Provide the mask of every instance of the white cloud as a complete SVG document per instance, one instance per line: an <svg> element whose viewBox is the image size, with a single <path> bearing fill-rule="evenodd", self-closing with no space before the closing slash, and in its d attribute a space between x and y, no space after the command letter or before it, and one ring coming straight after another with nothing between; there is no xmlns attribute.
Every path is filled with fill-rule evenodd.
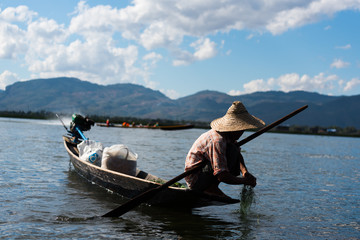
<svg viewBox="0 0 360 240"><path fill-rule="evenodd" d="M131 82L135 83L138 79L143 79L143 71L135 67L134 64L138 58L138 50L136 46L129 46L125 48L118 48L114 46L112 42L106 39L99 39L95 40L83 42L77 40L73 42L68 46L60 45L47 48L44 52L37 51L35 54L39 54L39 61L29 62L29 69L34 73L38 73L42 76L57 75L70 75L101 84L108 84L120 82ZM50 53L46 56L44 55Z"/></svg>
<svg viewBox="0 0 360 240"><path fill-rule="evenodd" d="M268 80L260 79L253 80L243 85L244 91L236 90L232 90L228 93L231 95L236 95L256 92L259 91L280 90L286 92L298 90L308 91L312 92L316 89L317 91L325 93L330 90L335 88L335 86L341 85L341 80L335 75L329 75L327 76L323 73L319 73L318 75L311 77L305 74L301 76L296 73L292 73L288 74L284 74L277 78L269 78Z"/></svg>
<svg viewBox="0 0 360 240"><path fill-rule="evenodd" d="M336 69L344 68L348 67L350 64L349 62L345 62L340 59L336 59L332 62L331 67L334 68L338 68Z"/></svg>
<svg viewBox="0 0 360 240"><path fill-rule="evenodd" d="M155 67L158 61L159 61L163 58L162 55L159 54L154 52L151 52L143 57L143 65L142 63L143 74L142 74L145 84L145 86L150 88L155 90L158 85L158 82L155 82L150 80L151 73L151 69Z"/></svg>
<svg viewBox="0 0 360 240"><path fill-rule="evenodd" d="M149 27L144 30L140 37L139 42L148 50L165 47L166 48L170 48L173 46L178 46L182 41L183 35L180 30L169 25L165 22L155 22L151 24L150 23Z"/></svg>
<svg viewBox="0 0 360 240"><path fill-rule="evenodd" d="M340 49L346 50L351 49L351 44L348 44L344 46L338 46L335 48Z"/></svg>
<svg viewBox="0 0 360 240"><path fill-rule="evenodd" d="M245 92L247 93L261 91L266 91L270 90L269 83L269 82L270 81L266 82L262 79L257 79L252 81L251 81L243 85Z"/></svg>
<svg viewBox="0 0 360 240"><path fill-rule="evenodd" d="M256 79L244 84L243 85L244 90L243 91L239 90L230 90L228 93L229 95L234 96L250 93L262 91L270 91L274 84L273 83L273 79L268 79L270 80L266 81L262 79Z"/></svg>
<svg viewBox="0 0 360 240"><path fill-rule="evenodd" d="M109 6L100 5L93 7L88 6L84 1L79 1L76 11L72 14L73 16L70 23L69 28L70 33L75 34L79 34L88 38L106 34L111 36L111 35L116 29L120 29L125 24L121 22L121 12L117 8L113 8Z"/></svg>
<svg viewBox="0 0 360 240"><path fill-rule="evenodd" d="M279 89L286 92L296 90L313 91L316 89L321 92L325 90L329 90L334 88L335 81L339 78L335 75L331 75L327 76L326 77L324 73L319 73L318 75L311 77L310 76L305 74L306 75L300 76L301 75L294 73L290 73L292 74L286 74L279 77L278 79L274 80L274 84L278 85L281 88Z"/></svg>
<svg viewBox="0 0 360 240"><path fill-rule="evenodd" d="M254 38L254 34L250 34L245 38L248 40L250 40Z"/></svg>
<svg viewBox="0 0 360 240"><path fill-rule="evenodd" d="M285 7L285 10L275 9L279 12L274 12L275 16L267 21L266 28L268 30L273 34L280 34L290 29L300 27L305 25L311 23L318 21L325 16L331 16L335 13L341 11L352 9L359 9L360 3L358 0L346 0L342 1L332 0L321 0L317 1L300 1L292 6L290 6L290 1L280 1L280 7Z"/></svg>
<svg viewBox="0 0 360 240"><path fill-rule="evenodd" d="M15 59L20 55L25 53L28 48L28 44L26 38L26 33L16 25L11 24L2 22L0 22L0 59Z"/></svg>
<svg viewBox="0 0 360 240"><path fill-rule="evenodd" d="M68 36L68 34L63 24L57 24L55 20L50 19L40 18L39 20L32 22L28 25L27 37L37 44L42 43L47 43L49 44L58 42L60 43L65 41Z"/></svg>
<svg viewBox="0 0 360 240"><path fill-rule="evenodd" d="M33 11L29 10L27 6L22 5L15 8L13 7L9 7L1 11L1 8L0 11L0 21L11 22L31 22L32 18L37 16L37 13Z"/></svg>
<svg viewBox="0 0 360 240"><path fill-rule="evenodd" d="M143 57L143 60L148 61L150 61L153 65L157 63L157 62L163 58L162 55L155 52L152 52L148 54Z"/></svg>
<svg viewBox="0 0 360 240"><path fill-rule="evenodd" d="M194 54L192 58L174 55L173 64L177 66L189 64L194 61L199 61L216 56L215 44L207 36L221 32L228 32L232 30L241 30L246 28L252 30L267 30L274 34L279 34L290 29L314 22L325 15L330 15L338 11L360 7L358 1L344 1L340 2L333 0L312 1L308 0L295 2L290 0L272 1L265 2L256 0L250 2L228 1L191 1L181 0L176 2L151 0L136 0L130 5L121 9L100 5L93 7L88 6L85 1L80 2L69 27L70 32L87 36L101 33L111 36L115 32L119 32L125 39L132 40L143 46L146 50L154 50L160 48L166 48L172 53L186 51L182 45L185 36L194 37L200 39L209 39L202 43L209 43Z"/></svg>
<svg viewBox="0 0 360 240"><path fill-rule="evenodd" d="M171 53L176 57L176 59L172 61L174 66L188 65L195 61L200 61L204 60L209 59L217 55L216 43L211 41L209 38L205 38L207 39L199 39L196 41L191 43L190 46L194 48L195 52L193 53L186 51L176 50Z"/></svg>
<svg viewBox="0 0 360 240"><path fill-rule="evenodd" d="M183 51L178 49L172 52L172 56L173 55L177 57L173 60L173 65L176 66L185 66L191 64L195 59L192 53L191 53L187 51Z"/></svg>
<svg viewBox="0 0 360 240"><path fill-rule="evenodd" d="M190 61L183 60L179 59L175 59L173 62L173 66L185 66L190 64Z"/></svg>
<svg viewBox="0 0 360 240"><path fill-rule="evenodd" d="M26 34L26 30L22 29L16 24L21 23L30 23L33 17L37 16L37 13L29 10L27 6L19 6L15 8L11 7L6 8L2 12L0 8L0 59L16 59L20 55L24 54L28 48L28 46Z"/></svg>
<svg viewBox="0 0 360 240"><path fill-rule="evenodd" d="M349 91L360 85L360 79L358 78L354 78L352 79L348 82L346 84L344 88L344 91Z"/></svg>
<svg viewBox="0 0 360 240"><path fill-rule="evenodd" d="M165 95L171 99L176 99L180 97L180 94L175 90L171 89L165 90L166 89L161 89L160 92L161 92Z"/></svg>
<svg viewBox="0 0 360 240"><path fill-rule="evenodd" d="M200 60L205 60L213 57L216 56L217 53L216 48L216 44L213 42L208 38L204 39L200 39L195 42L194 42L189 46L192 46L196 51L194 54L195 59Z"/></svg>
<svg viewBox="0 0 360 240"><path fill-rule="evenodd" d="M184 36L203 38L213 33L244 29L257 30L267 30L274 34L278 34L293 28L299 27L318 20L324 16L330 16L339 11L358 9L360 4L358 0L346 0L342 1L332 0L310 0L298 1L284 0L264 1L260 0L246 1L240 1L230 0L226 1L204 0L190 1L185 0L173 1L143 0L136 0L126 7L120 9L106 5L88 6L85 1L80 1L69 26L70 32L84 35L96 32L107 33L116 31L121 33L124 38L134 40L142 44L146 49L152 49L159 47L180 45Z"/></svg>
<svg viewBox="0 0 360 240"><path fill-rule="evenodd" d="M227 94L231 96L237 96L242 94L245 92L238 90L230 90Z"/></svg>
<svg viewBox="0 0 360 240"><path fill-rule="evenodd" d="M20 81L19 77L17 76L18 75L9 71L4 71L4 72L0 74L0 89L5 90L6 86L10 85L16 82Z"/></svg>

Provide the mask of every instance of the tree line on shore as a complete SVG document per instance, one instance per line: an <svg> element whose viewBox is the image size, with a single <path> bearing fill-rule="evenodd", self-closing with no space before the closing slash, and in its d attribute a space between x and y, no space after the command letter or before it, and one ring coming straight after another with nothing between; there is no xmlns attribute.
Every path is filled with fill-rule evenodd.
<svg viewBox="0 0 360 240"><path fill-rule="evenodd" d="M310 126L288 125L281 125L271 130L272 132L283 133L307 134L318 135L343 136L360 137L360 129L350 126L344 128L336 126L330 126L326 127L318 126ZM147 119L131 117L115 116L111 116L88 115L88 117L96 122L101 123L105 123L109 119L110 123L117 124L121 124L125 122L146 125L153 125L157 123L160 126L167 126L185 124L192 124L196 128L209 129L210 127L209 122L204 122L184 120L153 119ZM16 118L39 119L53 119L57 118L55 113L48 111L39 111L35 112L31 111L0 111L0 117ZM59 114L65 116L69 116L69 114Z"/></svg>

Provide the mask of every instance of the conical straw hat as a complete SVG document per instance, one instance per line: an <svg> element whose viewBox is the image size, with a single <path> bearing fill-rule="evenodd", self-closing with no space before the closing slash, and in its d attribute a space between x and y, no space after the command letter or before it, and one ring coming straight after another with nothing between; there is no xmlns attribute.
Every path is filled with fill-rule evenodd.
<svg viewBox="0 0 360 240"><path fill-rule="evenodd" d="M245 130L263 127L266 124L262 120L254 116L250 115L243 104L239 101L235 101L230 107L227 112L223 117L216 119L211 122L211 128L219 132L229 132Z"/></svg>

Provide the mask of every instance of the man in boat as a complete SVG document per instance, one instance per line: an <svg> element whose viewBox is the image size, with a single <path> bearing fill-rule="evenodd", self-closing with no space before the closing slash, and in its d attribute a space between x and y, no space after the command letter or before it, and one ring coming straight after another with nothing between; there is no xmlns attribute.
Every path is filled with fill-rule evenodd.
<svg viewBox="0 0 360 240"><path fill-rule="evenodd" d="M218 185L222 182L229 184L238 185L242 184L256 187L256 178L248 172L243 158L240 152L240 148L235 145L236 142L241 136L245 130L263 127L265 124L262 120L249 114L244 105L240 101L235 101L230 107L227 112L223 117L216 119L211 122L211 129L200 136L194 143L187 155L185 163L185 171L190 170L197 162L204 161L207 163L202 169L184 178L190 189L200 191L212 195L224 197L228 197L219 189ZM240 173L243 175L239 178Z"/></svg>

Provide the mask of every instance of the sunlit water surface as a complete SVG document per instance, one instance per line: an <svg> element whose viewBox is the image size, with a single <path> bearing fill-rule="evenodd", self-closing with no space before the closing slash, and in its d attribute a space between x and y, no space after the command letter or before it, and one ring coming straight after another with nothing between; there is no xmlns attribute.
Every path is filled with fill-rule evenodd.
<svg viewBox="0 0 360 240"><path fill-rule="evenodd" d="M243 199L243 203L217 207L208 207L195 209L190 212L180 212L168 209L156 208L144 205L116 219L98 217L124 202L124 199L84 180L75 173L62 142L62 136L66 131L58 120L47 121L0 118L0 168L0 238L23 239L198 239L360 239L360 138L352 138L294 135L267 133L241 147L248 169L258 178L258 184L251 195L241 195L242 186L233 186L222 184L221 188L230 196ZM104 146L122 143L127 145L139 155L138 164L139 168L163 178L170 179L180 174L183 170L185 157L194 140L206 130L193 129L177 131L108 128L95 127L85 134L88 138L102 142Z"/></svg>

